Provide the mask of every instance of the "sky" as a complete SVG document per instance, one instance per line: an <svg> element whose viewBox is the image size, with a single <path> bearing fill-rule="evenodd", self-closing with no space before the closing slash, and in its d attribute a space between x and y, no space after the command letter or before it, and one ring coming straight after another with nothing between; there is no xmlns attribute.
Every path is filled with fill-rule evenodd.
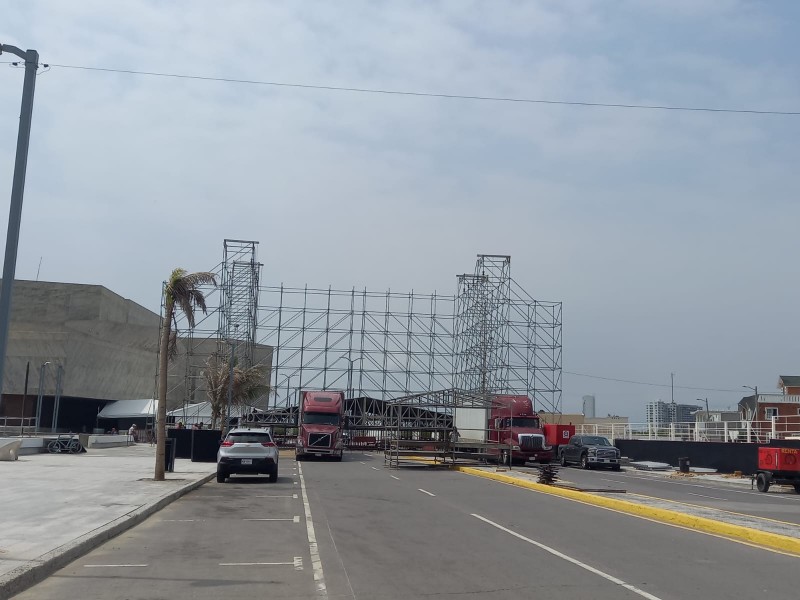
<svg viewBox="0 0 800 600"><path fill-rule="evenodd" d="M456 293L456 273L471 272L477 254L510 254L513 278L535 298L563 302L563 411L580 412L582 394L595 393L598 414L621 414L641 422L647 401L671 398L670 373L674 373L676 403L708 398L711 408L734 407L750 385L774 393L779 375L800 374L800 341L798 256L800 116L625 109L415 97L205 81L81 70L64 65L326 86L586 102L799 111L800 4L792 0L489 0L164 2L152 0L6 0L0 25L0 42L38 50L43 63L56 65L38 75L16 278L98 284L158 311L161 283L175 266L206 271L221 261L223 238L258 240L263 283ZM10 196L23 70L0 63L0 189ZM0 231L7 231L7 210L1 210ZM609 378L659 384L642 386Z"/></svg>

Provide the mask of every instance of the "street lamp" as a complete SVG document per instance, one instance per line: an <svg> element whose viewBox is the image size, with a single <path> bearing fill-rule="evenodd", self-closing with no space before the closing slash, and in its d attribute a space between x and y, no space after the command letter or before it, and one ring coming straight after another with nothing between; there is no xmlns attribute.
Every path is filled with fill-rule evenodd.
<svg viewBox="0 0 800 600"><path fill-rule="evenodd" d="M30 49L26 51L9 44L0 44L0 54L6 52L15 55L24 60L25 68L22 97L11 197L3 271L0 286L0 404L2 404L2 388L9 327L12 290L14 281L19 241L21 219L32 115L34 94L39 55L37 51Z"/></svg>
<svg viewBox="0 0 800 600"><path fill-rule="evenodd" d="M754 415L756 414L757 414L758 408L758 390L757 386L750 386L744 385L741 387L748 389L753 390L754 394L755 403L754 404L754 410L753 408L754 413L755 414L751 416L751 421Z"/></svg>
<svg viewBox="0 0 800 600"><path fill-rule="evenodd" d="M37 406L36 415L36 431L38 432L40 425L41 414L43 398L43 384L45 369L47 365L52 364L49 360L40 365L39 381L38 386Z"/></svg>
<svg viewBox="0 0 800 600"><path fill-rule="evenodd" d="M238 330L238 324L234 324L234 334L231 346L231 350L229 366L229 377L227 397L226 418L225 428L226 433L230 426L230 415L233 393L234 365L234 358L237 342L236 334Z"/></svg>

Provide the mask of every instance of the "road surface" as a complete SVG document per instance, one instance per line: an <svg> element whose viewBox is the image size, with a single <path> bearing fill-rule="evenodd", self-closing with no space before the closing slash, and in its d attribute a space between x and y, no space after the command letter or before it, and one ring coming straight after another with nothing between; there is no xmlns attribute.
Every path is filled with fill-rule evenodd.
<svg viewBox="0 0 800 600"><path fill-rule="evenodd" d="M307 461L298 464L284 459L276 485L252 477L225 484L210 483L182 498L137 527L98 548L18 597L24 599L103 598L107 599L326 598L394 600L424 598L470 599L504 599L570 597L598 599L716 599L795 596L798 558L536 492L454 472L423 469L387 470L381 456L349 453L342 463Z"/></svg>

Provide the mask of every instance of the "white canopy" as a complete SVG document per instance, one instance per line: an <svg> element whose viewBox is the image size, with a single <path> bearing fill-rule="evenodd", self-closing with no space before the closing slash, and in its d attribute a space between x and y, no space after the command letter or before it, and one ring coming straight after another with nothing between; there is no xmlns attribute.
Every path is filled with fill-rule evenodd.
<svg viewBox="0 0 800 600"><path fill-rule="evenodd" d="M206 401L201 403L191 404L168 412L168 416L174 417L176 422L180 421L187 425L201 422L210 424L212 416L211 403ZM231 416L239 416L254 411L262 412L253 407L247 406L233 406L231 412Z"/></svg>
<svg viewBox="0 0 800 600"><path fill-rule="evenodd" d="M98 418L112 419L125 418L138 418L151 416L155 414L156 405L156 401L152 399L138 399L134 400L121 400L112 402L106 405L98 414Z"/></svg>

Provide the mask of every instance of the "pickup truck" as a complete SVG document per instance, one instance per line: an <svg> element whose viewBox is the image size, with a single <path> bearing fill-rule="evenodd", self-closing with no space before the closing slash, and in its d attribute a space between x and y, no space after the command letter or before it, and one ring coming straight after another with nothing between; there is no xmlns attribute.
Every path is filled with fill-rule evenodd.
<svg viewBox="0 0 800 600"><path fill-rule="evenodd" d="M619 472L621 451L612 445L607 438L595 435L585 435L579 434L571 437L568 444L560 447L559 452L560 465L566 466L571 463L579 465L586 470L596 467L607 467Z"/></svg>

